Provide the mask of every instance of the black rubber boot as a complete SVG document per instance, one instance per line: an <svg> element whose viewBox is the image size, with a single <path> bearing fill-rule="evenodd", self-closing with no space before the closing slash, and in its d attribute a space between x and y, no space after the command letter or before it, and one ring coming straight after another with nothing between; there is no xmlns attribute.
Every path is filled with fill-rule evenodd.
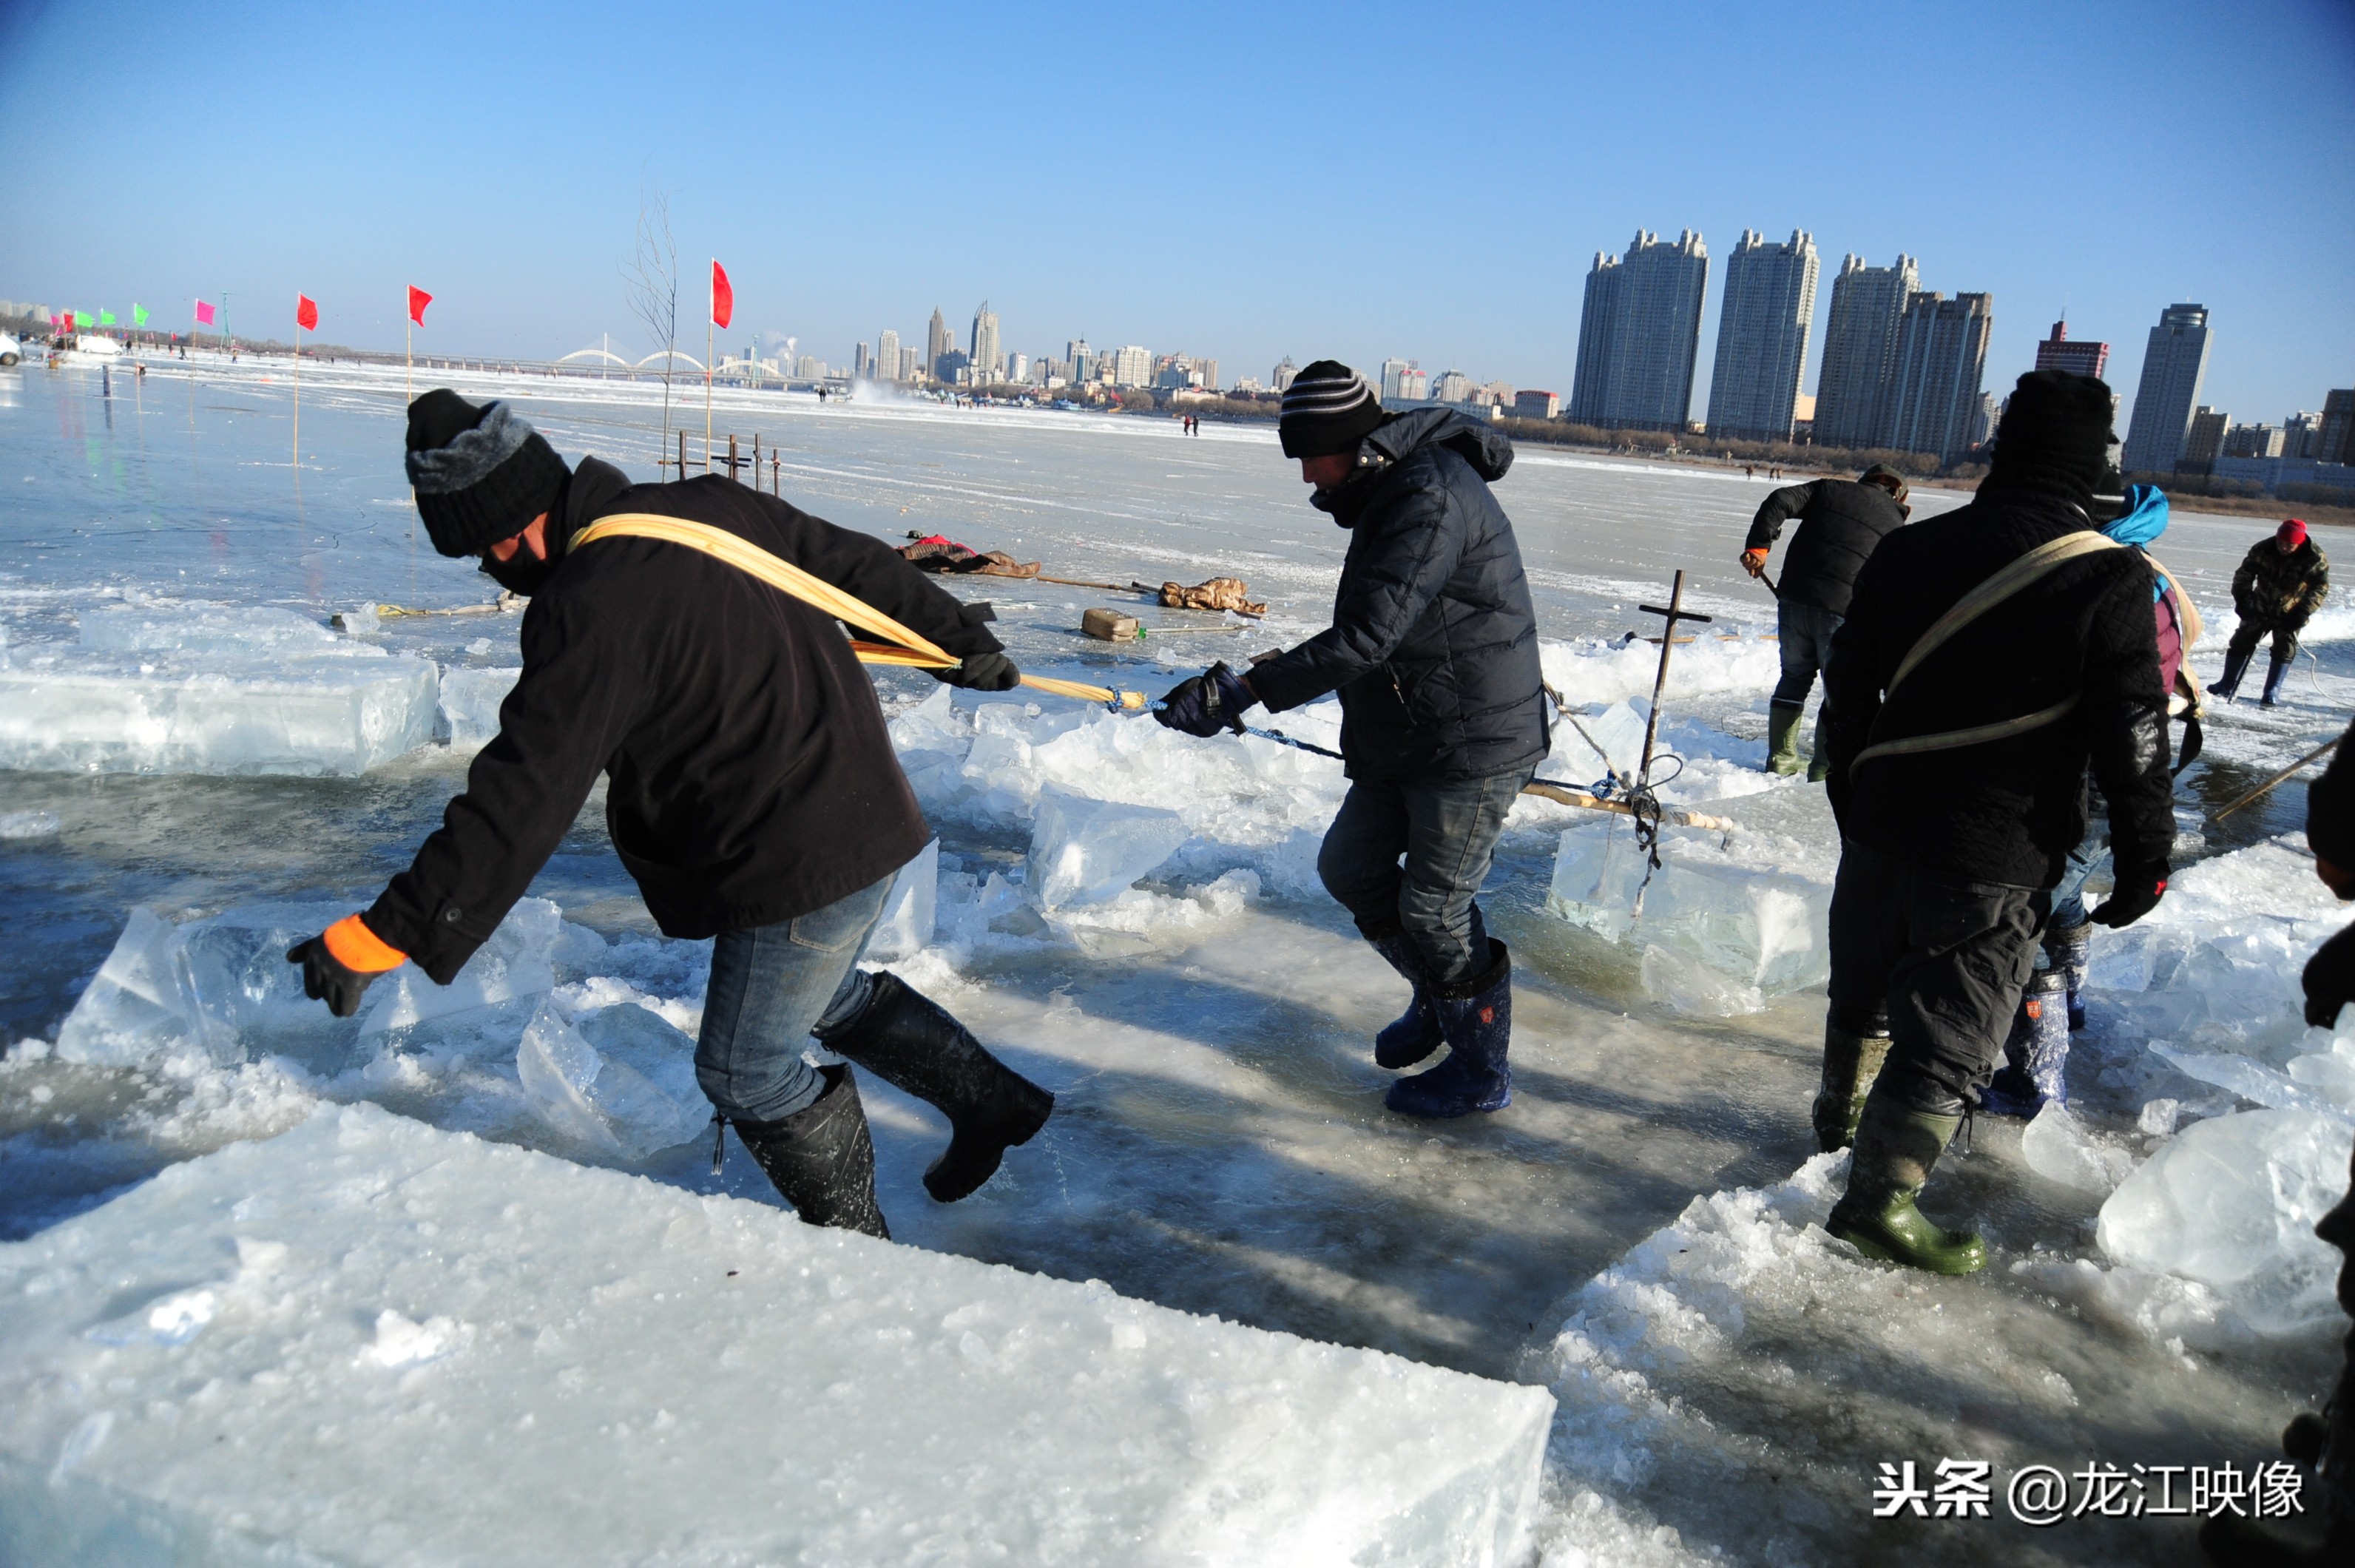
<svg viewBox="0 0 2355 1568"><path fill-rule="evenodd" d="M2243 677L2254 650L2244 652L2233 651L2228 648L2222 671L2212 690L2214 694L2230 700L2236 699L2237 688Z"/></svg>
<svg viewBox="0 0 2355 1568"><path fill-rule="evenodd" d="M1444 1035L1431 1000L1420 956L1403 931L1369 939L1370 944L1413 988L1409 1007L1400 1018L1378 1032L1373 1046L1377 1065L1396 1072L1423 1061L1444 1042Z"/></svg>
<svg viewBox="0 0 2355 1568"><path fill-rule="evenodd" d="M1505 944L1490 938L1488 967L1460 982L1433 986L1432 1001L1451 1052L1438 1066L1391 1084L1385 1102L1392 1111L1424 1118L1438 1119L1499 1111L1511 1104L1511 1077L1508 1060L1511 1025L1509 955Z"/></svg>
<svg viewBox="0 0 2355 1568"><path fill-rule="evenodd" d="M2261 700L2261 707L2269 708L2275 706L2276 696L2292 661L2276 656L2270 663Z"/></svg>
<svg viewBox="0 0 2355 1568"><path fill-rule="evenodd" d="M2035 971L2026 987L2005 1048L2006 1060L1979 1095L1980 1108L1995 1115L2032 1119L2048 1102L2065 1101L2065 1066L2071 1044L2068 1022L2066 971L2058 968Z"/></svg>
<svg viewBox="0 0 2355 1568"><path fill-rule="evenodd" d="M1851 1146L1869 1094L1890 1050L1891 1040L1884 1023L1860 1033L1849 1031L1828 1020L1819 1091L1813 1104L1812 1118L1820 1150L1829 1153Z"/></svg>
<svg viewBox="0 0 2355 1568"><path fill-rule="evenodd" d="M1884 1092L1870 1095L1857 1131L1848 1189L1827 1220L1827 1232L1857 1246L1865 1256L1945 1275L1966 1275L1985 1267L1985 1244L1976 1233L1945 1231L1920 1212L1915 1202L1932 1169L1960 1125L1960 1111L1944 1115L1899 1104Z"/></svg>
<svg viewBox="0 0 2355 1568"><path fill-rule="evenodd" d="M951 1122L951 1144L922 1177L925 1189L937 1202L954 1202L978 1189L998 1169L1005 1149L1028 1142L1046 1124L1054 1107L1054 1095L1003 1065L953 1016L887 971L878 971L869 1004L848 1027L818 1037L823 1045L943 1112Z"/></svg>
<svg viewBox="0 0 2355 1568"><path fill-rule="evenodd" d="M730 1122L749 1152L805 1223L856 1231L887 1240L890 1233L875 1195L873 1145L854 1078L848 1067L835 1065L818 1069L828 1085L816 1102L793 1115L767 1122L735 1119Z"/></svg>
<svg viewBox="0 0 2355 1568"><path fill-rule="evenodd" d="M1804 766L1798 755L1798 731L1803 720L1804 704L1770 702L1769 714L1767 772L1785 775L1798 773Z"/></svg>
<svg viewBox="0 0 2355 1568"><path fill-rule="evenodd" d="M2072 927L2048 930L2041 941L2051 966L2066 974L2068 1029L2073 1032L2085 1028L2086 1017L2082 994L2090 963L2091 926L2089 923Z"/></svg>

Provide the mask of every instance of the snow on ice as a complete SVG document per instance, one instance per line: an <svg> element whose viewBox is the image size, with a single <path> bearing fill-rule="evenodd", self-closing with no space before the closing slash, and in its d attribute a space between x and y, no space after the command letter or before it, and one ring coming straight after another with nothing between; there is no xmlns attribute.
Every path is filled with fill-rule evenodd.
<svg viewBox="0 0 2355 1568"><path fill-rule="evenodd" d="M290 1559L352 1562L903 1561L1494 1564L1514 1561L1534 1523L1551 1399L1543 1392L1175 1311L1076 1284L801 1224L770 1206L676 1190L357 1107L324 1110L282 1136L182 1163L112 1202L0 1251L0 1534L24 1562Z"/></svg>

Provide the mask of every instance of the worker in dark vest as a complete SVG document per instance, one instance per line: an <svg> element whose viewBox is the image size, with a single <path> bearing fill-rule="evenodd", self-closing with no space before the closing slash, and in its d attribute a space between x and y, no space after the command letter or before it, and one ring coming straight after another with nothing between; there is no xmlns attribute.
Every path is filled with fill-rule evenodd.
<svg viewBox="0 0 2355 1568"><path fill-rule="evenodd" d="M1827 1049L1814 1122L1823 1148L1854 1145L1849 1183L1827 1229L1869 1255L1947 1274L1984 1266L1981 1239L1932 1223L1914 1200L2000 1056L2066 859L2086 832L2088 767L2108 802L2115 889L2090 919L2120 928L2155 909L2166 888L2175 824L2149 564L2141 554L2096 531L2088 513L2111 440L2112 395L2101 381L2048 369L2020 377L1999 429L1988 475L1969 506L1889 535L1859 572L1847 618L1834 638L1821 726L1843 848L1832 898Z"/></svg>
<svg viewBox="0 0 2355 1568"><path fill-rule="evenodd" d="M1903 477L1887 464L1874 464L1856 480L1827 478L1775 490L1761 505L1749 531L1740 562L1753 578L1764 578L1771 547L1792 517L1801 520L1775 585L1781 674L1769 707L1768 771L1784 775L1799 772L1798 736L1804 707L1848 608L1857 574L1885 536L1906 522L1908 487ZM1808 777L1818 782L1825 776L1820 743Z"/></svg>
<svg viewBox="0 0 2355 1568"><path fill-rule="evenodd" d="M592 456L572 471L508 404L477 407L438 389L410 405L407 469L429 537L444 556L479 555L485 573L531 602L520 626L524 670L442 824L372 905L293 949L308 994L350 1017L371 979L409 961L444 986L495 930L557 847L602 773L611 839L660 929L676 939L716 939L696 1061L701 1087L805 1221L889 1234L875 1197L871 1137L850 1070L805 1061L810 1038L946 1113L953 1141L924 1179L935 1200L954 1200L979 1187L1050 1115L1052 1096L1000 1064L951 1016L890 974L856 967L896 874L930 836L891 745L872 685L837 621L714 552L630 531L582 542L592 523L685 523L678 534L791 562L961 659L937 678L985 690L1011 688L1020 675L986 626L986 606L962 604L886 546L719 475L642 486Z"/></svg>

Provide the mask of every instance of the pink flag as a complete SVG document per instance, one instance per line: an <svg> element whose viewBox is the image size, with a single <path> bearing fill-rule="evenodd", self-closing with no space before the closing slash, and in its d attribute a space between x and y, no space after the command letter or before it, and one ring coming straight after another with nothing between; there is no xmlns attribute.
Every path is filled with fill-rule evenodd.
<svg viewBox="0 0 2355 1568"><path fill-rule="evenodd" d="M212 325L215 321L215 306L199 299L195 302L195 312L197 324L204 325Z"/></svg>

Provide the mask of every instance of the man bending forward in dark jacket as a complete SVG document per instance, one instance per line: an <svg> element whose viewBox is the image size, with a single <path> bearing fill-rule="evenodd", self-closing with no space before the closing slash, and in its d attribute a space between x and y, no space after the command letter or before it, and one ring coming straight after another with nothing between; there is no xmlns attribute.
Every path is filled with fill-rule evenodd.
<svg viewBox="0 0 2355 1568"><path fill-rule="evenodd" d="M1876 463L1856 481L1828 478L1776 490L1761 506L1749 530L1741 561L1753 577L1763 577L1770 550L1788 519L1796 515L1802 522L1787 554L1782 580L1776 586L1781 675L1770 704L1768 770L1780 775L1798 773L1797 734L1806 699L1829 654L1832 638L1847 612L1856 575L1884 537L1907 520L1906 482L1894 469ZM1808 776L1819 783L1828 770L1820 743Z"/></svg>
<svg viewBox="0 0 2355 1568"><path fill-rule="evenodd" d="M1338 690L1344 716L1341 741L1351 787L1320 850L1319 875L1369 943L1413 987L1410 1008L1375 1039L1376 1062L1395 1071L1422 1061L1444 1043L1451 1052L1438 1066L1392 1084L1386 1101L1394 1111L1432 1118L1499 1110L1509 1103L1510 965L1505 944L1487 935L1476 898L1510 807L1550 745L1532 605L1510 524L1487 487L1512 462L1510 443L1489 425L1433 408L1386 416L1373 389L1347 367L1327 359L1308 366L1285 392L1280 428L1283 449L1316 489L1313 503L1350 534L1329 630L1240 676L1221 665L1173 690L1156 715L1164 724L1207 738L1257 701L1282 711Z"/></svg>
<svg viewBox="0 0 2355 1568"><path fill-rule="evenodd" d="M371 907L293 950L310 994L349 1017L372 978L410 960L444 986L496 927L568 831L601 771L607 776L610 837L666 935L716 939L696 1061L701 1087L804 1221L889 1234L874 1196L872 1144L850 1072L802 1060L809 1037L945 1112L954 1128L950 1149L924 1178L938 1200L964 1197L1047 1120L1052 1096L999 1064L954 1019L890 975L855 967L897 870L923 847L928 831L890 741L871 684L835 620L726 561L683 542L628 535L578 541L596 520L642 513L706 527L801 567L961 657L940 679L986 689L1009 688L1019 677L982 620L886 547L719 476L643 487L593 457L572 472L507 404L477 407L441 389L410 405L407 464L423 522L442 555L481 554L485 573L532 601L520 627L524 670L442 826Z"/></svg>
<svg viewBox="0 0 2355 1568"><path fill-rule="evenodd" d="M2095 532L2087 512L2110 443L2111 394L2099 380L2043 370L2020 377L1998 432L1990 472L1969 507L1891 534L1859 573L1849 615L1835 636L1821 720L1843 849L1832 899L1826 1061L1814 1122L1825 1150L1854 1140L1849 1187L1826 1228L1870 1254L1946 1274L1984 1266L1980 1238L1941 1229L1919 1213L1914 1199L2000 1056L2065 859L2087 827L2087 765L2108 801L2116 889L2090 919L2120 928L2155 908L2166 885L2173 832L2166 699L2159 677L2151 571L2143 556Z"/></svg>

